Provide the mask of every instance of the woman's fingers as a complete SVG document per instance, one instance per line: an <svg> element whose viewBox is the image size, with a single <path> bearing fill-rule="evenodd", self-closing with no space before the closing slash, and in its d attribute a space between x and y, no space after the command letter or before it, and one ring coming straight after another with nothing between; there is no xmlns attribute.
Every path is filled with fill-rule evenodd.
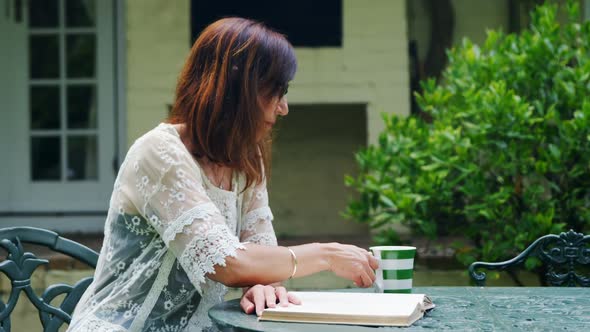
<svg viewBox="0 0 590 332"><path fill-rule="evenodd" d="M378 260L372 255L370 255L369 260L369 264L370 266L373 270L377 270L379 267L379 260Z"/></svg>
<svg viewBox="0 0 590 332"><path fill-rule="evenodd" d="M264 286L256 286L252 288L253 298L257 316L260 316L265 307L266 300L265 302Z"/></svg>
<svg viewBox="0 0 590 332"><path fill-rule="evenodd" d="M291 293L287 293L288 299L289 302L295 304L300 305L302 303L300 299L298 297Z"/></svg>
<svg viewBox="0 0 590 332"><path fill-rule="evenodd" d="M364 287L364 283L362 275L362 273L358 273L354 280L354 284L358 287Z"/></svg>
<svg viewBox="0 0 590 332"><path fill-rule="evenodd" d="M372 260L376 260L371 253L364 249L358 248L361 254L360 263L362 267L362 271L360 271L361 281L358 285L362 287L367 287L371 286L376 278L373 266L376 264L378 268L378 262L374 262Z"/></svg>
<svg viewBox="0 0 590 332"><path fill-rule="evenodd" d="M276 307L277 298L282 306L287 306L291 303L296 304L301 304L300 299L288 292L285 287L281 286L276 287L270 286L257 285L250 288L245 292L240 301L240 306L245 313L250 314L255 311L258 317L261 315L263 310L267 307L272 308Z"/></svg>
<svg viewBox="0 0 590 332"><path fill-rule="evenodd" d="M375 281L376 277L374 270L369 266L365 271L367 276L368 277L370 281L370 286Z"/></svg>
<svg viewBox="0 0 590 332"><path fill-rule="evenodd" d="M253 311L254 313L255 306L253 302L249 299L247 295L244 295L241 300L240 303L240 305L242 309L246 314L251 314Z"/></svg>
<svg viewBox="0 0 590 332"><path fill-rule="evenodd" d="M379 264L373 255L368 251L359 247L359 251L362 257L361 260L362 271L359 271L358 281L356 281L357 286L362 287L371 287L376 279L375 271L374 270L378 268Z"/></svg>
<svg viewBox="0 0 590 332"><path fill-rule="evenodd" d="M361 272L355 277L354 282L354 284L358 287L365 288L371 286L372 284L369 277L368 277L366 273L362 272Z"/></svg>
<svg viewBox="0 0 590 332"><path fill-rule="evenodd" d="M376 282L377 278L376 270L373 269L373 267L370 267L367 274L370 279L371 283L370 286L371 286Z"/></svg>
<svg viewBox="0 0 590 332"><path fill-rule="evenodd" d="M276 304L277 298L275 294L275 288L272 286L265 286L264 289L264 294L266 302L266 306L270 308L272 308L276 307Z"/></svg>
<svg viewBox="0 0 590 332"><path fill-rule="evenodd" d="M336 244L336 248L341 249L336 251L331 261L331 270L337 275L348 279L354 282L359 287L368 287L372 285L376 279L375 270L379 268L379 262L372 254L372 253L362 248L352 245L342 245Z"/></svg>
<svg viewBox="0 0 590 332"><path fill-rule="evenodd" d="M361 274L362 284L364 288L372 286L373 282L373 280L366 274L368 273L363 273Z"/></svg>
<svg viewBox="0 0 590 332"><path fill-rule="evenodd" d="M275 288L275 292L278 299L280 305L285 307L288 306L289 302L289 301L286 288L281 286Z"/></svg>

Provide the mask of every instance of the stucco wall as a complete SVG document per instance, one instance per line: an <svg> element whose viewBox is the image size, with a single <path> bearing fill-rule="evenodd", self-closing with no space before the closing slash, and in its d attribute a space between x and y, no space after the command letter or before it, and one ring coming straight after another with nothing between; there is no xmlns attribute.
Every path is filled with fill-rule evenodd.
<svg viewBox="0 0 590 332"><path fill-rule="evenodd" d="M409 114L409 83L407 53L407 29L405 0L375 0L369 1L343 0L343 44L341 48L296 48L300 68L289 92L289 102L295 104L324 103L367 103L367 133L369 142L374 142L383 127L380 113L385 112L405 115Z"/></svg>
<svg viewBox="0 0 590 332"><path fill-rule="evenodd" d="M345 220L340 213L344 212L347 202L355 193L344 186L344 174L355 174L357 167L353 154L366 144L366 108L364 104L349 105L337 104L329 104L304 105L292 105L289 115L279 122L273 149L273 162L269 187L270 204L275 218L274 224L276 233L280 236L305 235L310 236L369 234L366 225L360 225L350 220Z"/></svg>
<svg viewBox="0 0 590 332"><path fill-rule="evenodd" d="M126 52L127 62L126 88L127 108L127 144L131 145L135 139L164 119L167 115L167 105L172 103L177 76L188 53L190 40L189 9L189 1L133 0L128 0L125 7L127 44Z"/></svg>
<svg viewBox="0 0 590 332"><path fill-rule="evenodd" d="M299 70L289 92L289 102L295 104L326 103L366 103L368 107L368 137L373 142L382 127L379 112L407 114L409 110L405 0L374 0L370 1L343 0L343 46L339 48L296 48L299 65ZM140 135L166 116L166 105L172 102L175 81L189 48L189 1L129 0L126 5L127 25L127 136L129 144Z"/></svg>

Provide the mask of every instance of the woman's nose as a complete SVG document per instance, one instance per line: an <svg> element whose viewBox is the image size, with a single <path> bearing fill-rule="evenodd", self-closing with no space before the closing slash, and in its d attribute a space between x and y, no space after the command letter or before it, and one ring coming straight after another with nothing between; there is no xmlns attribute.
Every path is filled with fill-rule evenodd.
<svg viewBox="0 0 590 332"><path fill-rule="evenodd" d="M288 106L287 99L285 96L279 100L279 104L277 106L277 111L278 115L285 116L287 115L289 111Z"/></svg>

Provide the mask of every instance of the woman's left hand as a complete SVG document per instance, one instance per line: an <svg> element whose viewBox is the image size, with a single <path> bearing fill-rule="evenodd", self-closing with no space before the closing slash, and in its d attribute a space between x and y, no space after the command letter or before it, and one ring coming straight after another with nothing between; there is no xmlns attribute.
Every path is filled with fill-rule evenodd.
<svg viewBox="0 0 590 332"><path fill-rule="evenodd" d="M285 287L281 286L263 285L259 284L248 288L244 293L240 302L240 306L245 313L250 314L255 311L257 316L260 316L263 310L267 307L272 308L276 307L277 301L278 300L280 306L287 306L291 303L296 304L301 304L301 301L295 296L287 291Z"/></svg>

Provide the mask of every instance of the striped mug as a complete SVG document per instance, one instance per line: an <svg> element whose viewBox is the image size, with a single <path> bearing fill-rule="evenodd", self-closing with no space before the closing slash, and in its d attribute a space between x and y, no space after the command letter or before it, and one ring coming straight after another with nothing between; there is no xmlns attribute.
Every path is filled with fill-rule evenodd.
<svg viewBox="0 0 590 332"><path fill-rule="evenodd" d="M386 293L411 293L412 287L414 260L416 248L409 246L375 246L370 249L379 262L379 267L376 271L376 277L375 286L377 292Z"/></svg>

